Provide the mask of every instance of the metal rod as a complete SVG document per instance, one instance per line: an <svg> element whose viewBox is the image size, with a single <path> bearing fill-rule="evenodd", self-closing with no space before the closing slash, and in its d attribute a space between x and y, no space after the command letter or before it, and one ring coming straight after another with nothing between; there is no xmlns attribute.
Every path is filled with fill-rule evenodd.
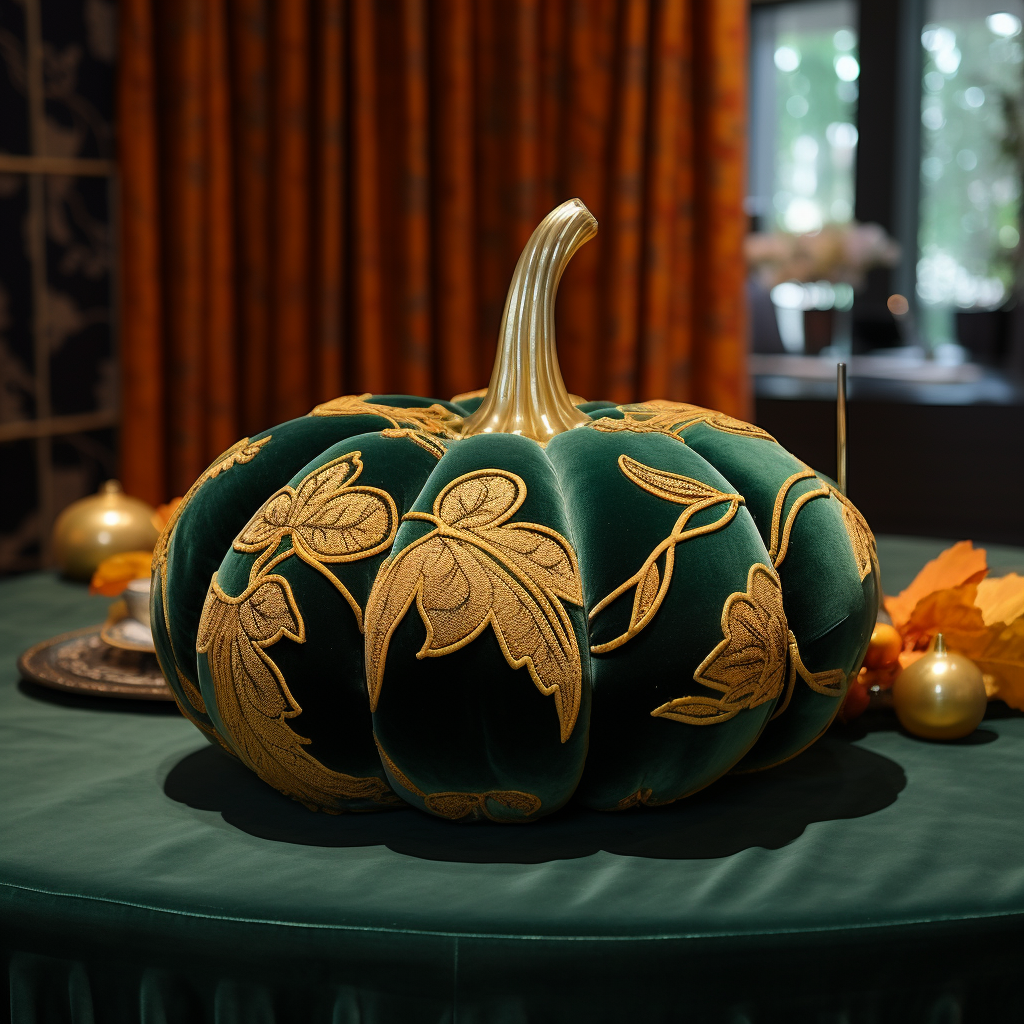
<svg viewBox="0 0 1024 1024"><path fill-rule="evenodd" d="M847 495L847 421L846 398L846 364L840 361L837 365L837 394L836 417L837 471L836 478L839 490L843 495Z"/></svg>

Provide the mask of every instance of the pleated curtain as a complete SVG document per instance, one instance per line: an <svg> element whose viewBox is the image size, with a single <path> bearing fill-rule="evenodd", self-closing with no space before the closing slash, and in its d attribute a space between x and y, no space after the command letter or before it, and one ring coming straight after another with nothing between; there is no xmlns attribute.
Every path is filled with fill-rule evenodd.
<svg viewBox="0 0 1024 1024"><path fill-rule="evenodd" d="M559 290L556 336L568 389L589 399L672 398L748 415L742 257L747 4L735 0L120 0L119 138L121 238L122 474L127 490L154 502L183 492L211 459L234 441L342 393L405 393L444 397L487 385L506 291L520 250L542 216L567 198L582 198L600 222L599 235L574 258Z"/></svg>

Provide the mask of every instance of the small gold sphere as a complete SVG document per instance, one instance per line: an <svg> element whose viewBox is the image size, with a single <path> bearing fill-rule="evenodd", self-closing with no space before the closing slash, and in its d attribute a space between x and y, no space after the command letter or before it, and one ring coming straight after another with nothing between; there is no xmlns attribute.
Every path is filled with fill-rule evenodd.
<svg viewBox="0 0 1024 1024"><path fill-rule="evenodd" d="M127 551L153 549L159 534L152 521L153 508L142 501L125 495L118 480L111 480L103 484L97 494L72 503L57 517L53 533L53 549L55 562L63 575L71 579L88 581L101 561L111 555Z"/></svg>
<svg viewBox="0 0 1024 1024"><path fill-rule="evenodd" d="M963 737L974 731L983 719L987 705L987 697L981 671L966 657L947 651L940 633L936 638L935 647L903 671L896 680L892 689L893 705L900 722L909 733L928 739L946 740Z"/></svg>

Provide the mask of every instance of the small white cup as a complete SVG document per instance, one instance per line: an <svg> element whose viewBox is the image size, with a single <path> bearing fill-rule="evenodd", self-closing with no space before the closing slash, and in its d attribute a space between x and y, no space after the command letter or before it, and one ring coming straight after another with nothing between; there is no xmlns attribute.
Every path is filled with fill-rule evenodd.
<svg viewBox="0 0 1024 1024"><path fill-rule="evenodd" d="M123 593L123 597L126 603L129 615L134 619L150 628L150 578L140 578L129 582Z"/></svg>

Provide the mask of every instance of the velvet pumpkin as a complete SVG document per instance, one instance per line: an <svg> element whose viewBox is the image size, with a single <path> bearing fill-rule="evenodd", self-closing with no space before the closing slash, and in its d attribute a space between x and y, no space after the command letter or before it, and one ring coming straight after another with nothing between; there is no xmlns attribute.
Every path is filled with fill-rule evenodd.
<svg viewBox="0 0 1024 1024"><path fill-rule="evenodd" d="M673 801L707 786L728 771L763 769L795 755L828 728L863 657L878 608L878 579L872 534L850 501L757 427L700 407L659 401L623 406L570 399L562 383L554 350L553 303L560 272L597 225L581 203L572 200L546 217L523 253L509 294L494 374L486 392L445 401L402 396L348 396L236 444L196 481L163 532L155 552L152 621L160 665L186 717L270 784L311 808L335 812L412 805L444 818L526 821L554 811L572 798L604 811Z"/></svg>

